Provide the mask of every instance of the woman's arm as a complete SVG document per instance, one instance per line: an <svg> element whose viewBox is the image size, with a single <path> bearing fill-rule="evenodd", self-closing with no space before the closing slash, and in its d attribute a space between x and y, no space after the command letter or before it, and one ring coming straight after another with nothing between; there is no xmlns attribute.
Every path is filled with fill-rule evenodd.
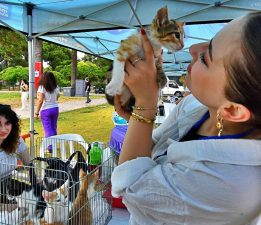
<svg viewBox="0 0 261 225"><path fill-rule="evenodd" d="M60 96L59 87L57 87L57 100L58 100Z"/></svg>
<svg viewBox="0 0 261 225"><path fill-rule="evenodd" d="M44 93L38 92L37 95L37 103L35 113L35 117L38 118L39 117L39 113L43 103L44 99Z"/></svg>
<svg viewBox="0 0 261 225"><path fill-rule="evenodd" d="M24 165L28 165L30 161L30 156L28 152L28 147L27 147L25 142L20 136L19 141L19 143L18 147L16 151L18 158L21 159Z"/></svg>
<svg viewBox="0 0 261 225"><path fill-rule="evenodd" d="M30 155L29 155L27 150L19 154L18 155L18 156L22 161L24 165L28 165L30 161Z"/></svg>
<svg viewBox="0 0 261 225"><path fill-rule="evenodd" d="M154 57L154 53L151 45L145 33L142 35L142 43L144 50L145 59L139 60L134 66L131 62L127 61L125 67L126 74L124 82L128 87L135 98L135 105L141 107L152 108L152 110L134 110L134 114L135 113L149 120L153 120L155 117L157 105L159 94L159 88L157 82L157 72ZM129 120L128 128L121 151L119 160L119 164L123 163L123 162L134 159L138 157L151 157L153 123L149 123L138 121L132 115ZM119 100L116 96L115 107L117 111L121 111ZM129 61L134 61L137 56L133 56Z"/></svg>

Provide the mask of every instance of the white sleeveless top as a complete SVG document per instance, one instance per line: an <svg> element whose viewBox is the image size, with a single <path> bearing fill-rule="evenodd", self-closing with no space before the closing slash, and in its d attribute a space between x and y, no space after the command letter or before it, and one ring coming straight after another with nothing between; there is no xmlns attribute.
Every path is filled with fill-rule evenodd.
<svg viewBox="0 0 261 225"><path fill-rule="evenodd" d="M46 109L58 107L57 97L59 94L59 89L57 85L57 88L52 92L54 93L47 92L45 88L41 85L40 85L37 92L39 93L43 93L44 95L44 100L42 105L41 110L45 110Z"/></svg>

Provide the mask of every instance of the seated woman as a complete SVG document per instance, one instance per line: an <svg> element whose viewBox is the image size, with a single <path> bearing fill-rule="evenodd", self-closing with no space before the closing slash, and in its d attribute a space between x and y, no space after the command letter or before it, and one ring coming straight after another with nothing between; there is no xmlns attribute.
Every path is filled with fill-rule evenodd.
<svg viewBox="0 0 261 225"><path fill-rule="evenodd" d="M9 179L13 170L16 168L17 162L17 158L20 158L25 165L29 163L30 159L25 142L19 135L20 131L20 121L18 117L14 111L13 111L9 105L0 104L0 180L0 203L9 203L5 196L6 192L6 179Z"/></svg>

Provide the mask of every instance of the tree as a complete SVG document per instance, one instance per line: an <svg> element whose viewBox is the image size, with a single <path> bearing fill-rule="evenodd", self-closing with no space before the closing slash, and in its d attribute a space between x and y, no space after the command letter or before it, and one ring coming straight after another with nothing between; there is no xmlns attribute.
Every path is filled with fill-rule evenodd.
<svg viewBox="0 0 261 225"><path fill-rule="evenodd" d="M95 64L91 62L85 62L81 61L79 62L78 63L78 78L81 79L85 79L85 77L90 77L88 78L92 81L91 82L103 81L105 78L105 74L103 70Z"/></svg>
<svg viewBox="0 0 261 225"><path fill-rule="evenodd" d="M25 38L21 35L20 35L13 31L9 30L5 28L0 28L0 56L1 60L2 68L3 69L9 66L18 66L16 65L23 66L27 66L28 64L28 57L27 42Z"/></svg>
<svg viewBox="0 0 261 225"><path fill-rule="evenodd" d="M15 67L9 67L0 72L0 79L4 80L6 82L11 85L15 84L16 82L22 80L20 79L24 79L28 80L29 79L28 74L28 67L17 66Z"/></svg>
<svg viewBox="0 0 261 225"><path fill-rule="evenodd" d="M71 50L70 50L67 48L56 45L51 43L45 42L43 44L43 60L47 62L51 66L52 70L56 70L56 66L57 67L61 65L67 65L71 63Z"/></svg>
<svg viewBox="0 0 261 225"><path fill-rule="evenodd" d="M58 66L56 67L56 71L60 73L61 75L61 79L65 81L61 82L65 84L66 82L66 86L71 86L71 72L72 68L71 64L67 64L69 65L64 65Z"/></svg>
<svg viewBox="0 0 261 225"><path fill-rule="evenodd" d="M75 88L77 76L78 75L77 60L77 52L76 50L72 50L72 67L71 82L71 87Z"/></svg>
<svg viewBox="0 0 261 225"><path fill-rule="evenodd" d="M86 62L91 62L101 68L103 72L105 72L111 67L112 63L112 61L107 59L91 55L87 54L85 54L85 56L81 59Z"/></svg>

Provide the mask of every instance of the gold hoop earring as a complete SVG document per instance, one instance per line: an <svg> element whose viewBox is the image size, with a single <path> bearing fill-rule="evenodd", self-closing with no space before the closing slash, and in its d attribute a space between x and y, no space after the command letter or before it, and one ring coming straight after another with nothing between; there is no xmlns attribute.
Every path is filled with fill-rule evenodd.
<svg viewBox="0 0 261 225"><path fill-rule="evenodd" d="M221 134L223 130L223 119L219 113L217 115L217 121L216 126L218 130L218 136L221 136Z"/></svg>

